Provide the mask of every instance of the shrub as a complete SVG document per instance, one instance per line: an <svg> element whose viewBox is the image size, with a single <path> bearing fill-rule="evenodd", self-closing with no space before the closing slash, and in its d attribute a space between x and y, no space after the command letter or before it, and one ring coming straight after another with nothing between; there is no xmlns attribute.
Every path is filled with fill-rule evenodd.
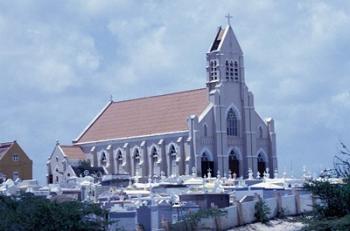
<svg viewBox="0 0 350 231"><path fill-rule="evenodd" d="M71 201L59 203L55 201L51 201L45 198L32 196L34 195L26 194L18 197L12 197L0 196L0 230L48 230L46 231L63 230L85 231L92 230L104 230L107 224L106 219L106 211L102 210L99 206L94 204L82 203L78 201Z"/></svg>
<svg viewBox="0 0 350 231"><path fill-rule="evenodd" d="M311 192L315 196L321 200L321 204L313 207L318 217L341 217L346 215L350 213L350 183L344 184L332 184L327 181L312 181L306 184L305 183L305 188Z"/></svg>
<svg viewBox="0 0 350 231"><path fill-rule="evenodd" d="M270 209L266 204L264 200L260 199L259 200L255 205L255 217L257 220L258 221L265 224L269 221L268 215L270 214Z"/></svg>

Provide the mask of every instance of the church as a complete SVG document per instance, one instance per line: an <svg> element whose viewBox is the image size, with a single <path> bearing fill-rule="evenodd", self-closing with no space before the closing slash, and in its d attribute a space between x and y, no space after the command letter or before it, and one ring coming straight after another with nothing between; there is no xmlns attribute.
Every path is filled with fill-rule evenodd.
<svg viewBox="0 0 350 231"><path fill-rule="evenodd" d="M213 176L219 174L247 178L250 171L255 176L262 176L267 171L271 177L277 169L276 140L274 120L270 118L263 120L255 110L253 93L249 91L245 81L244 59L242 50L229 22L225 28L220 26L206 55L207 64L206 68L207 74L204 88L166 94L114 102L110 100L91 122L73 142L73 146L80 148L93 167L104 167L106 174L129 174L145 180L151 177L188 175L194 172L199 176L205 176L209 173Z"/></svg>

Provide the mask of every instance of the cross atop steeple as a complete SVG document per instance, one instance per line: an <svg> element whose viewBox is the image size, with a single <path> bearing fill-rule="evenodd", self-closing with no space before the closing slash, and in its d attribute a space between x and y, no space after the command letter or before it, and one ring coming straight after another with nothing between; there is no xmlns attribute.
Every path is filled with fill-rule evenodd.
<svg viewBox="0 0 350 231"><path fill-rule="evenodd" d="M230 21L232 17L229 13L225 16L227 19L227 20L228 25L232 25L230 23Z"/></svg>

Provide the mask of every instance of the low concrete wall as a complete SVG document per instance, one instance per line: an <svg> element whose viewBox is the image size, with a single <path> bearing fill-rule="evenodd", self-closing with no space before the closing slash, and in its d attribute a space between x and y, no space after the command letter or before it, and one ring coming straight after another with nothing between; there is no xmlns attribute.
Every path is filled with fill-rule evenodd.
<svg viewBox="0 0 350 231"><path fill-rule="evenodd" d="M223 230L231 228L240 225L251 223L255 221L255 204L259 201L258 196L254 201L244 202L242 203L236 202L236 205L222 209L227 212L225 216L220 217L216 218L207 218L201 220L198 226L198 230ZM270 213L269 217L272 218L276 217L278 213L283 211L284 215L297 215L306 212L312 211L312 204L313 202L311 194L306 194L300 195L299 192L293 192L293 195L283 195L276 193L275 197L266 199L264 200L266 204L270 209Z"/></svg>

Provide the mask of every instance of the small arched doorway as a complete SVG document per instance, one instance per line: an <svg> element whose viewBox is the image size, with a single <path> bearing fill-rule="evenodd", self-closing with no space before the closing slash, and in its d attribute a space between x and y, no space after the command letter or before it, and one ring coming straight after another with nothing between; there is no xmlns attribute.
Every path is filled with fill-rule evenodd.
<svg viewBox="0 0 350 231"><path fill-rule="evenodd" d="M202 177L207 176L210 171L212 177L214 177L216 175L214 169L214 163L211 159L210 161L209 155L205 152L202 154L201 161L201 167Z"/></svg>
<svg viewBox="0 0 350 231"><path fill-rule="evenodd" d="M257 158L258 168L259 176L262 177L263 177L266 170L266 164L265 155L263 153L259 153Z"/></svg>
<svg viewBox="0 0 350 231"><path fill-rule="evenodd" d="M231 172L231 174L236 174L236 177L240 177L239 165L239 161L237 153L233 150L232 149L229 155L229 169Z"/></svg>

